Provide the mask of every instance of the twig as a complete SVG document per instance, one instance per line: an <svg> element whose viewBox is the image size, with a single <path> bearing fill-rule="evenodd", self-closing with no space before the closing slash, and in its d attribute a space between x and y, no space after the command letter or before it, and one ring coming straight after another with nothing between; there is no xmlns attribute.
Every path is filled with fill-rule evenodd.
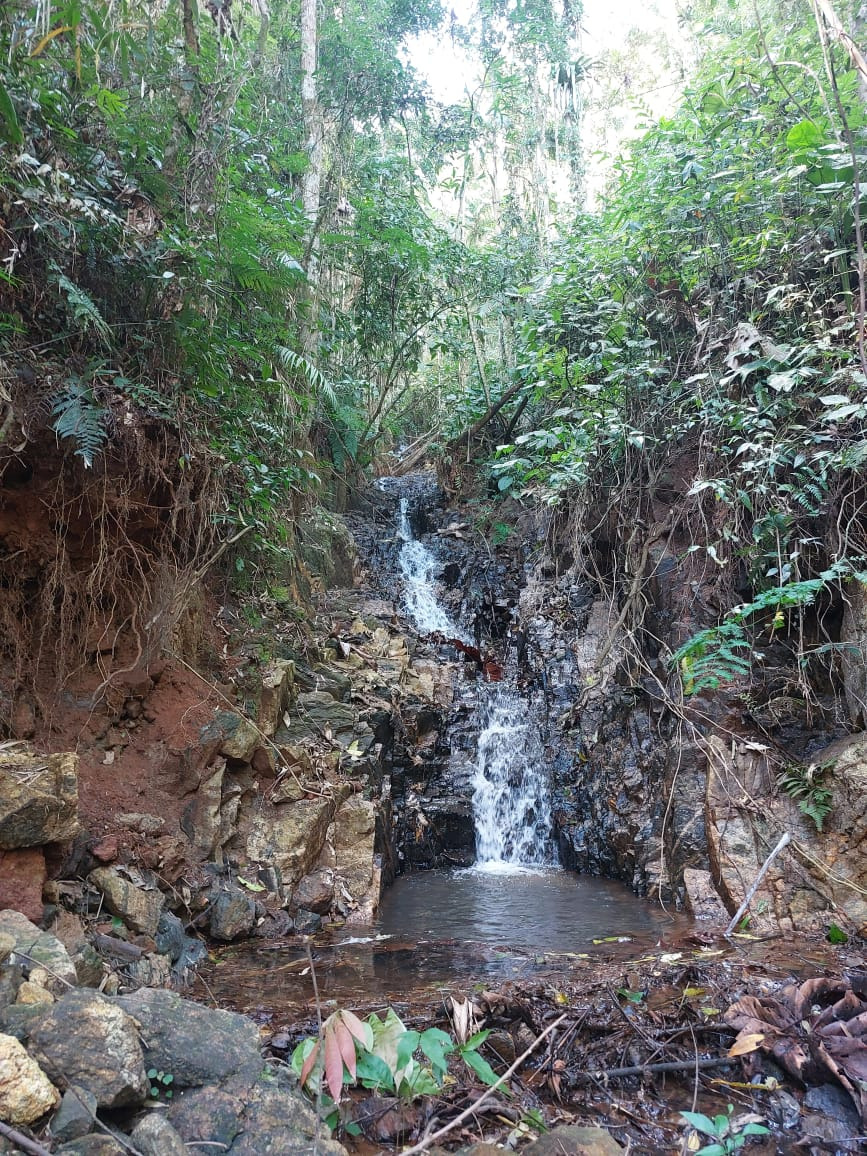
<svg viewBox="0 0 867 1156"><path fill-rule="evenodd" d="M309 938L305 938L305 944L306 954L311 976L314 994L318 1030L316 1039L323 1041L323 1026L321 1002L314 962ZM315 1115L316 1121L313 1142L313 1156L317 1156L320 1134L322 1110L322 1093L324 1077L324 1066L318 1081L316 1093L316 1110Z"/></svg>
<svg viewBox="0 0 867 1156"><path fill-rule="evenodd" d="M761 883L768 871L773 861L791 840L790 832L785 832L781 837L776 845L768 856L741 904L725 931L724 936L729 937L746 911Z"/></svg>
<svg viewBox="0 0 867 1156"><path fill-rule="evenodd" d="M51 1156L49 1150L37 1142L30 1139L19 1131L0 1121L0 1134L15 1144L24 1151L35 1156Z"/></svg>
<svg viewBox="0 0 867 1156"><path fill-rule="evenodd" d="M12 955L22 958L36 967L44 970L57 980L68 988L72 989L76 987L76 984L68 980L42 961L30 955L16 947L13 950Z"/></svg>
<svg viewBox="0 0 867 1156"><path fill-rule="evenodd" d="M590 1081L601 1080L653 1073L691 1071L732 1064L735 1058L728 1056L723 1056L703 1059L692 1058L687 1060L642 1064L625 1067L575 1073L575 1079Z"/></svg>
<svg viewBox="0 0 867 1156"><path fill-rule="evenodd" d="M404 1150L401 1156L409 1156L426 1151L429 1146L440 1139L473 1115L486 1100L507 1080L512 1076L543 1040L567 1018L568 1013L564 1013L549 1025L515 1061L497 1081L483 1092L472 1104L439 1130L426 1137L413 1147Z"/></svg>

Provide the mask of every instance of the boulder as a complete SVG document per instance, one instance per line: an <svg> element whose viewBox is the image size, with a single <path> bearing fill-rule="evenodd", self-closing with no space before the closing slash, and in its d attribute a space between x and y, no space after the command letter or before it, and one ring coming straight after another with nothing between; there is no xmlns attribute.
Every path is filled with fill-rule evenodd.
<svg viewBox="0 0 867 1156"><path fill-rule="evenodd" d="M246 839L246 858L254 862L275 867L280 871L284 886L291 887L312 869L318 858L324 844L327 830L338 806L346 797L349 788L340 786L332 796L284 804L268 809L258 807L250 813Z"/></svg>
<svg viewBox="0 0 867 1156"><path fill-rule="evenodd" d="M0 908L14 907L33 922L41 922L43 915L42 890L47 877L45 857L41 847L29 847L0 852Z"/></svg>
<svg viewBox="0 0 867 1156"><path fill-rule="evenodd" d="M163 1113L154 1111L146 1115L133 1129L130 1138L134 1147L141 1156L187 1156L189 1150L179 1134Z"/></svg>
<svg viewBox="0 0 867 1156"><path fill-rule="evenodd" d="M320 915L328 913L334 896L334 871L324 866L303 877L293 892L292 901L294 905Z"/></svg>
<svg viewBox="0 0 867 1156"><path fill-rule="evenodd" d="M214 719L200 730L200 738L202 745L218 743L218 752L226 758L249 763L256 748L261 745L261 735L258 727L245 717L231 711L220 710L216 712Z"/></svg>
<svg viewBox="0 0 867 1156"><path fill-rule="evenodd" d="M337 813L328 833L328 841L334 850L335 873L358 907L365 909L366 918L372 918L379 904L381 880L376 859L376 836L378 805L356 794L346 800Z"/></svg>
<svg viewBox="0 0 867 1156"><path fill-rule="evenodd" d="M78 755L69 752L40 756L26 750L7 749L0 754L0 849L5 850L42 845L72 838L78 832Z"/></svg>
<svg viewBox="0 0 867 1156"><path fill-rule="evenodd" d="M59 1094L37 1063L29 1056L20 1042L12 1036L0 1034L0 1119L14 1126L30 1124L54 1108L60 1099Z"/></svg>
<svg viewBox="0 0 867 1156"><path fill-rule="evenodd" d="M228 942L250 933L255 921L255 903L252 897L241 891L224 891L219 894L210 909L210 935L220 941Z"/></svg>
<svg viewBox="0 0 867 1156"><path fill-rule="evenodd" d="M226 765L225 757L214 762L185 808L180 819L180 827L190 842L190 859L195 862L204 862L211 859L220 841L222 823L221 812L223 782Z"/></svg>
<svg viewBox="0 0 867 1156"><path fill-rule="evenodd" d="M83 1086L95 1096L99 1107L109 1109L140 1105L147 1099L150 1089L136 1022L118 1003L88 988L68 992L40 1018L30 1035L30 1052L50 1076L63 1086Z"/></svg>
<svg viewBox="0 0 867 1156"><path fill-rule="evenodd" d="M96 1097L87 1088L71 1085L64 1093L58 1110L52 1119L50 1127L52 1137L61 1143L81 1138L92 1131L97 1109Z"/></svg>
<svg viewBox="0 0 867 1156"><path fill-rule="evenodd" d="M339 702L325 691L312 691L298 696L289 724L281 723L274 736L277 746L291 745L305 738L321 739L325 738L347 747L352 743L358 718L357 713L351 705Z"/></svg>
<svg viewBox="0 0 867 1156"><path fill-rule="evenodd" d="M253 1081L262 1068L257 1027L246 1017L227 1011L206 1008L166 990L143 988L133 994L118 997L115 1004L138 1022L147 1066L172 1074L176 1088L196 1087L208 1083L218 1083L236 1074L241 1074Z"/></svg>
<svg viewBox="0 0 867 1156"><path fill-rule="evenodd" d="M133 883L122 868L112 867L98 867L91 872L88 879L103 895L106 906L111 913L121 919L133 931L153 937L156 933L164 901L162 893L156 888L148 889Z"/></svg>
<svg viewBox="0 0 867 1156"><path fill-rule="evenodd" d="M56 936L39 928L17 910L5 909L0 912L0 934L8 934L15 941L15 952L19 952L28 972L33 966L41 966L50 974L46 986L55 995L62 994L67 988L67 984L75 985L77 979L75 967L67 951Z"/></svg>
<svg viewBox="0 0 867 1156"><path fill-rule="evenodd" d="M262 679L258 717L259 727L262 733L268 737L272 737L282 721L291 699L295 675L295 663L289 659L275 661L265 672Z"/></svg>

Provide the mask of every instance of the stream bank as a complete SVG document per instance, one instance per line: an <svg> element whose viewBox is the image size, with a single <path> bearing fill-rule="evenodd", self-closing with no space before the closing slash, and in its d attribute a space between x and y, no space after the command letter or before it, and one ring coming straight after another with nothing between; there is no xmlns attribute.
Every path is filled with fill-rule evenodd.
<svg viewBox="0 0 867 1156"><path fill-rule="evenodd" d="M359 996L365 973L351 965L343 987L328 991L330 937L368 928L384 884L408 867L451 868L471 862L476 851L471 802L476 725L488 656L511 653L516 687L543 720L544 760L551 770L559 846L567 864L607 870L646 890L650 871L628 874L630 833L642 813L629 793L605 795L587 781L592 770L636 780L635 752L666 767L638 718L642 700L622 679L615 648L606 695L586 675L607 645L609 621L588 585L542 548L549 528L528 521L498 549L483 545L468 509L447 510L429 477L410 482L409 521L449 551L435 573L451 620L466 623L468 652L439 639L418 640L402 618L394 598L400 541L394 497L377 490L350 520L363 559L377 561L380 591L366 579L322 592L312 631L291 618L285 596L275 596L245 628L236 610L225 605L213 615L218 631L201 633L215 658L228 629L219 675L206 684L176 659L118 679L115 713L104 726L87 706L89 737L74 754L43 756L20 745L4 751L7 797L16 799L4 820L4 866L39 856L55 877L40 885L38 918L67 950L66 982L100 989L110 1005L163 985L179 984L201 954L202 933L217 943L261 942L290 974L309 965L297 933L316 934L313 965L325 979L324 1012L348 998L364 1014L384 999L406 1006L407 1023L441 1022L442 989L483 983L478 1021L502 1031L499 1048L516 1052L568 1007L571 1017L537 1073L517 1088L526 1109L557 1120L600 1121L621 1140L654 1152L676 1141L683 1127L675 1110L689 1104L681 1089L651 1077L653 1110L627 1124L607 1094L588 1099L583 1071L648 1065L661 1053L636 1051L642 1038L684 1065L683 1032L702 1041L701 1058L719 1060L735 1032L726 1010L750 991L782 998L788 980L823 974L829 1007L862 999L857 951L827 947L817 957L801 946L788 958L716 945L713 918L701 921L698 946L680 936L654 951L650 944L584 945L572 954L469 949L424 974L429 947L415 953L420 985L408 984L405 959L370 1003ZM300 1034L313 1033L311 994L291 1004L291 1021L265 999L243 1001L248 961L229 948L220 964L225 980L205 970L196 997L241 1005L260 1022L269 1064L278 1072L279 1110L295 1119L286 1061ZM31 1057L62 1091L67 1078L30 1043L30 1027L65 999L20 945L7 958L0 1032L25 1039ZM261 1092L219 1080L205 1087L220 1088L239 1128L228 1141L210 1120L207 1140L242 1152ZM820 1127L798 1103L798 1134L830 1139L844 1152L854 1125L842 1108ZM452 1112L473 1091L461 1082L449 1099L432 1101L387 1136L370 1130L379 1144L419 1130L433 1111ZM664 809L657 781L635 783L650 814L647 844ZM328 529L343 560L343 583L360 574L346 535L335 520ZM201 1115L176 1130L185 1144L205 1138ZM125 809L91 809L105 787ZM661 1024L681 1032L674 1049L653 1034ZM390 959L415 946L397 942L375 950ZM585 815L602 810L610 816L595 834ZM647 1090L647 1075L633 1074L625 1086ZM294 1147L311 1143L307 1115ZM91 784L76 797L82 763ZM136 1128L135 1116L110 1117L125 1128ZM605 741L617 755L600 768ZM271 972L259 959L252 982ZM140 1108L141 1083L128 1104Z"/></svg>

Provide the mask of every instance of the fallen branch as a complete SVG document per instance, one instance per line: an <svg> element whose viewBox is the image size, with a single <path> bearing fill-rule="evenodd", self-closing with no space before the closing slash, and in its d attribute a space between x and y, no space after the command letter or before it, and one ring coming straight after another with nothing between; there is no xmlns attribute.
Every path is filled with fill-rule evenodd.
<svg viewBox="0 0 867 1156"><path fill-rule="evenodd" d="M726 937L730 936L748 908L760 885L775 858L791 840L790 832L785 832L768 856L741 904L724 933Z"/></svg>
<svg viewBox="0 0 867 1156"><path fill-rule="evenodd" d="M24 1151L31 1154L31 1156L51 1156L49 1150L37 1142L30 1139L19 1131L0 1121L0 1134Z"/></svg>
<svg viewBox="0 0 867 1156"><path fill-rule="evenodd" d="M483 1092L472 1104L439 1130L426 1137L412 1147L403 1151L401 1156L414 1156L427 1150L429 1146L439 1140L477 1112L482 1104L488 1100L506 1080L510 1078L545 1038L557 1028L568 1016L565 1012L549 1025L515 1061L497 1081Z"/></svg>
<svg viewBox="0 0 867 1156"><path fill-rule="evenodd" d="M728 1056L703 1059L691 1059L680 1061L672 1061L635 1065L626 1067L577 1073L575 1078L580 1080L593 1081L604 1081L608 1079L656 1073L690 1071L732 1064L735 1058Z"/></svg>

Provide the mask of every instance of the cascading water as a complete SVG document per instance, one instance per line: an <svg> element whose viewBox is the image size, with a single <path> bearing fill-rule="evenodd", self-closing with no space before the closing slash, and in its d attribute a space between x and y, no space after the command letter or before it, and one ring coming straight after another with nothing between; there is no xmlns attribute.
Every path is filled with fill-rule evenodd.
<svg viewBox="0 0 867 1156"><path fill-rule="evenodd" d="M473 789L473 806L476 837L477 868L491 872L513 870L519 867L538 867L552 864L551 818L548 783L540 734L528 711L526 703L509 684L498 684L482 706L483 724L479 737Z"/></svg>
<svg viewBox="0 0 867 1156"><path fill-rule="evenodd" d="M421 634L439 633L448 638L459 638L466 641L466 636L450 618L436 598L433 574L439 564L437 559L425 545L413 536L408 513L408 498L401 497L398 516L398 535L401 541L399 563L404 585L404 599L407 611Z"/></svg>
<svg viewBox="0 0 867 1156"><path fill-rule="evenodd" d="M473 806L477 857L476 868L487 872L512 871L522 868L552 865L551 817L548 785L540 733L528 711L527 704L514 687L515 673L505 681L484 688L479 709L480 729L473 787ZM450 618L436 598L433 576L439 561L413 534L408 513L408 499L400 498L397 532L401 541L399 564L404 584L404 598L407 611L421 634L439 633L447 638L468 641L466 633Z"/></svg>

